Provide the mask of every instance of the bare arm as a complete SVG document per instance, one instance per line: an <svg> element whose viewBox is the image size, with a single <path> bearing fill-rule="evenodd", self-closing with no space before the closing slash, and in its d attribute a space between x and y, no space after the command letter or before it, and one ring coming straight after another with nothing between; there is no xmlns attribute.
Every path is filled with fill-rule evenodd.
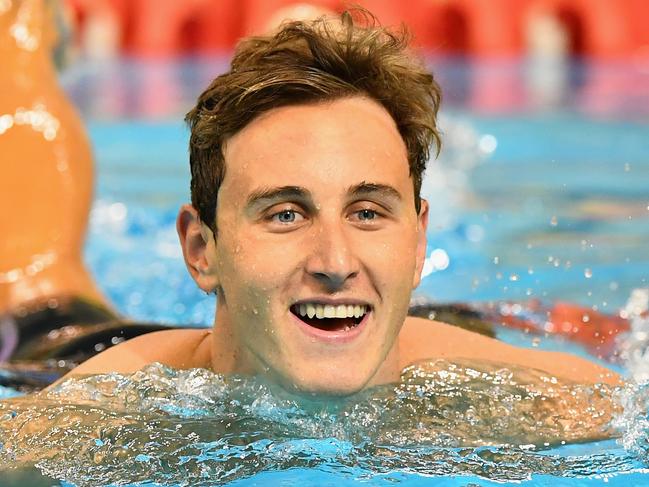
<svg viewBox="0 0 649 487"><path fill-rule="evenodd" d="M621 376L612 371L582 358L565 353L527 349L513 346L485 336L449 325L410 317L404 326L400 348L403 367L418 362L416 369L424 369L433 373L440 368L451 367L455 375L459 375L462 388L468 387L464 379L472 380L476 377L470 371L487 372L487 377L475 379L489 382L491 377L503 373L506 377L510 372L513 382L512 388L521 390L512 395L518 398L510 403L511 411L506 417L514 420L500 433L516 443L531 443L541 447L565 442L590 441L608 438L617 434L610 427L611 420L619 413L621 407L614 399L614 388L623 384ZM485 415L493 414L487 404L479 403L474 407L486 408ZM451 376L445 375L439 381L448 381Z"/></svg>
<svg viewBox="0 0 649 487"><path fill-rule="evenodd" d="M601 383L615 386L622 384L621 376L606 368L582 358L562 352L544 351L518 347L447 324L418 318L408 318L403 328L400 347L402 365L406 366L417 361L440 358L449 360L458 359L484 360L539 370L556 377L583 384Z"/></svg>

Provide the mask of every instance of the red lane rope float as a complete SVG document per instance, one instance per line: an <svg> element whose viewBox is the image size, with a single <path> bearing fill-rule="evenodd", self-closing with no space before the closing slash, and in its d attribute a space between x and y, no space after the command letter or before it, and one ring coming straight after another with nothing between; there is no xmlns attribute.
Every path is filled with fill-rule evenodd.
<svg viewBox="0 0 649 487"><path fill-rule="evenodd" d="M534 300L524 303L504 303L497 306L490 306L486 309L481 310L487 318L509 328L517 329L528 333L538 335L549 334L558 335L582 345L591 353L600 358L613 361L616 357L617 342L616 337L620 334L630 330L629 321L619 316L602 313L591 308L567 302L556 302L550 307L545 306L541 302Z"/></svg>
<svg viewBox="0 0 649 487"><path fill-rule="evenodd" d="M563 302L558 302L551 308L548 323L549 332L563 335L574 341L581 343L601 356L611 356L615 351L616 337L619 333L628 331L630 327L628 321L618 316L608 315L585 307Z"/></svg>

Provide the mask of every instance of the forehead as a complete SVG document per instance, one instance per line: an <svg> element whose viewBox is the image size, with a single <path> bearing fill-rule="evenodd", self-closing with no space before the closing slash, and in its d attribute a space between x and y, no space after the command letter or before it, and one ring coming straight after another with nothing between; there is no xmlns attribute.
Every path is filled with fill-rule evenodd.
<svg viewBox="0 0 649 487"><path fill-rule="evenodd" d="M329 184L344 183L345 187L363 181L396 185L402 184L411 185L406 148L393 119L381 105L366 98L354 97L321 103L289 106L273 109L256 118L228 141L225 146L226 175L219 193L227 193L231 190L241 193L259 186Z"/></svg>

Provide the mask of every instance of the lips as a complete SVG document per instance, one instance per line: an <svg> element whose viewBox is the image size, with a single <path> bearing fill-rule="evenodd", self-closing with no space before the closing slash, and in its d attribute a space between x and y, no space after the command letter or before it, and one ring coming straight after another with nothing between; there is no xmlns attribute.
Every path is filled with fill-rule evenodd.
<svg viewBox="0 0 649 487"><path fill-rule="evenodd" d="M339 332L348 332L357 327L363 320L366 314L370 311L370 307L366 304L356 303L327 304L315 302L302 302L294 304L290 308L291 312L301 321L307 325L322 331Z"/></svg>

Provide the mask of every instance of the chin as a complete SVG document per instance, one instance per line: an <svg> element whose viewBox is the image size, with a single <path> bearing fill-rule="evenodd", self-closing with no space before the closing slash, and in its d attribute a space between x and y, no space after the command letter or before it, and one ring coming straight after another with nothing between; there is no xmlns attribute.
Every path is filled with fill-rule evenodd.
<svg viewBox="0 0 649 487"><path fill-rule="evenodd" d="M341 375L339 371L333 370L323 370L317 367L312 374L303 374L299 377L293 376L286 377L282 382L285 389L294 393L315 396L331 396L340 397L352 395L359 392L365 388L371 380L372 374Z"/></svg>
<svg viewBox="0 0 649 487"><path fill-rule="evenodd" d="M344 397L353 395L363 390L365 386L360 386L353 384L309 384L303 385L293 384L292 388L292 392L303 395L314 396L337 397Z"/></svg>

